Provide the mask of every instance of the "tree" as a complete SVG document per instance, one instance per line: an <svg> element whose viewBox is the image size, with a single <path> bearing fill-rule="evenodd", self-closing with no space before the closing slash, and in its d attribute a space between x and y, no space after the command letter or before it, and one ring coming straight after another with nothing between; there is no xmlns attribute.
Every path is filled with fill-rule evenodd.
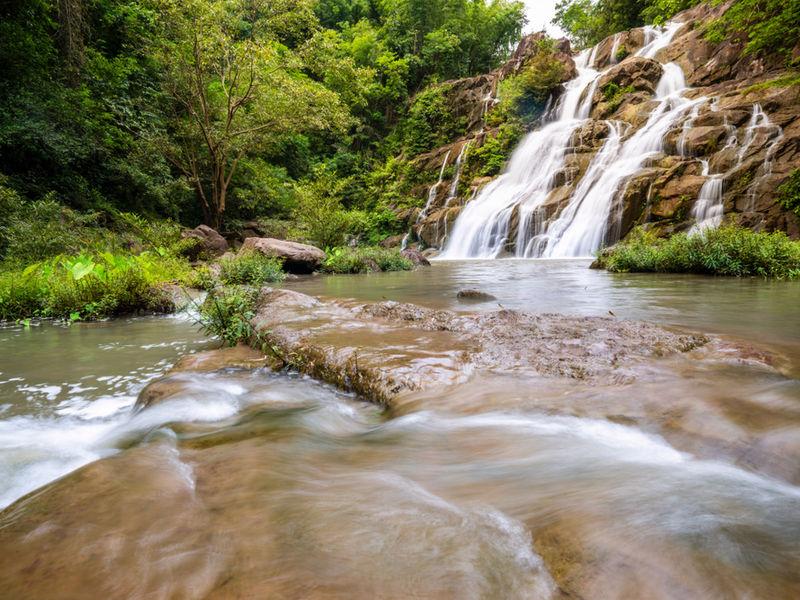
<svg viewBox="0 0 800 600"><path fill-rule="evenodd" d="M349 118L337 95L300 72L301 63L293 53L270 36L269 23L262 20L262 15L273 15L268 1L248 0L229 2L218 0L197 0L187 3L175 3L166 0L164 4L168 33L160 50L160 58L168 69L164 81L165 91L173 102L170 141L165 140L165 151L169 159L194 188L207 224L219 228L224 220L231 183L242 160L278 136L285 134L330 130L343 131L349 123ZM283 22L291 21L283 11Z"/></svg>

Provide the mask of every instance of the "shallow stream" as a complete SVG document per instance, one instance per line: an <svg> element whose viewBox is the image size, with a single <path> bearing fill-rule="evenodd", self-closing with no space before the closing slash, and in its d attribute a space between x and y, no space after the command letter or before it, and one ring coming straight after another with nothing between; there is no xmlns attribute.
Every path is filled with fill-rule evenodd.
<svg viewBox="0 0 800 600"><path fill-rule="evenodd" d="M505 308L641 319L735 337L781 355L777 369L726 361L694 365L664 359L635 384L601 386L520 375L481 376L446 393L421 394L395 415L311 380L286 374L239 370L182 376L180 392L161 404L133 414L136 393L184 353L210 346L187 317L136 318L107 323L0 328L0 506L12 505L0 516L0 588L13 597L50 598L104 597L123 598L562 598L788 598L800 595L800 382L790 376L800 372L800 286L793 283L666 276L613 275L587 270L585 261L444 262L416 272L347 277L317 277L291 282L291 288L315 295L373 300L391 299L459 310ZM467 286L495 294L494 302L461 304L454 294ZM18 498L83 466L82 470L14 503ZM48 521L25 530L45 512Z"/></svg>

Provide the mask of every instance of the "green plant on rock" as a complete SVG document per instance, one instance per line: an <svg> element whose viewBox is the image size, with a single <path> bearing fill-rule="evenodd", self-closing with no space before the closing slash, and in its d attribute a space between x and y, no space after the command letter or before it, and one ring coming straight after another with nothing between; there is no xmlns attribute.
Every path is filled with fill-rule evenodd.
<svg viewBox="0 0 800 600"><path fill-rule="evenodd" d="M464 133L465 122L454 114L452 101L447 97L451 87L448 83L432 86L422 91L414 98L403 126L403 138L404 146L410 154L420 154L457 138Z"/></svg>
<svg viewBox="0 0 800 600"><path fill-rule="evenodd" d="M505 78L500 84L498 92L499 103L488 113L486 121L488 125L495 126L514 119L520 119L527 124L535 122L542 114L550 97L559 87L564 80L565 70L564 64L557 59L554 40L544 39L538 42L536 53L527 61L524 67L518 74Z"/></svg>
<svg viewBox="0 0 800 600"><path fill-rule="evenodd" d="M506 123L500 127L494 135L488 135L481 146L471 146L467 152L465 168L461 180L466 183L477 177L490 177L499 174L502 170L515 147L524 134L524 129L517 123Z"/></svg>
<svg viewBox="0 0 800 600"><path fill-rule="evenodd" d="M631 85L623 87L614 82L610 82L601 89L605 100L609 105L609 111L612 112L616 111L622 103L627 95L635 92L637 90Z"/></svg>
<svg viewBox="0 0 800 600"><path fill-rule="evenodd" d="M220 269L219 280L226 285L248 285L259 286L269 283L277 283L282 281L285 277L280 260L268 257L257 251L244 251L235 256L223 258L220 262Z"/></svg>
<svg viewBox="0 0 800 600"><path fill-rule="evenodd" d="M778 189L778 202L785 208L794 212L800 218L800 169L795 169L788 178Z"/></svg>
<svg viewBox="0 0 800 600"><path fill-rule="evenodd" d="M234 346L240 343L258 344L262 345L263 341L251 322L255 318L258 289L244 286L232 286L224 288L217 288L210 291L199 309L199 324L205 333L220 338L227 346Z"/></svg>

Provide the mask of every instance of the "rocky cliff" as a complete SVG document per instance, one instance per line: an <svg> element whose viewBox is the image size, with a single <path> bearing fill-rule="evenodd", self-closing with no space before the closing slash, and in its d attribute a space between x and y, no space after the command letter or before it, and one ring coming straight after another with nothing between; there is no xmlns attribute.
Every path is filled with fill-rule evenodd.
<svg viewBox="0 0 800 600"><path fill-rule="evenodd" d="M688 88L681 95L693 104L663 135L663 147L615 190L609 217L603 243L614 243L639 223L665 234L687 230L706 218L718 225L721 219L759 230L782 230L794 237L800 236L798 216L779 206L776 190L800 164L800 86L780 56L755 57L743 55L743 39L712 43L704 38L704 25L726 11L729 3L716 7L701 5L676 16L670 43L656 52L639 52L652 41L654 28L640 28L609 37L589 52L589 66L599 72L598 79L583 94L592 96L589 117L575 129L560 170L553 175L547 198L536 207L535 220L546 223L557 219L570 202L599 151L607 144L611 130L619 131L623 142L636 134L662 105L655 98L667 64L680 66ZM541 33L524 39L507 65L487 75L451 82L449 100L468 124L465 137L413 159L418 168L441 176L414 190L426 208L402 213L422 247L441 247L462 209L489 180L471 172L469 163L475 150L497 135L497 129L487 126L501 80L521 72L540 49ZM565 66L564 83L576 76L574 58L567 40L559 40L556 45L558 58ZM519 207L511 217L505 249L513 252L520 231ZM551 106L558 100L559 90L554 90ZM537 161L535 152L527 159Z"/></svg>

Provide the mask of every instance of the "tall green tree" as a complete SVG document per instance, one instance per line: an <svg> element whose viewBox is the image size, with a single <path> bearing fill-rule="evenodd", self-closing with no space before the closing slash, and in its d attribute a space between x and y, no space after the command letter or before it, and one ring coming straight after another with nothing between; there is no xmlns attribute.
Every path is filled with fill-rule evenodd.
<svg viewBox="0 0 800 600"><path fill-rule="evenodd" d="M192 2L163 2L161 14L166 18L167 35L158 55L166 69L163 88L173 102L173 114L165 147L168 158L193 187L206 223L220 228L228 207L229 189L242 160L255 153L276 137L284 134L328 130L343 131L348 124L348 114L336 93L307 77L300 70L302 65L297 56L273 38L270 23L263 21L273 15L268 1L196 0Z"/></svg>

